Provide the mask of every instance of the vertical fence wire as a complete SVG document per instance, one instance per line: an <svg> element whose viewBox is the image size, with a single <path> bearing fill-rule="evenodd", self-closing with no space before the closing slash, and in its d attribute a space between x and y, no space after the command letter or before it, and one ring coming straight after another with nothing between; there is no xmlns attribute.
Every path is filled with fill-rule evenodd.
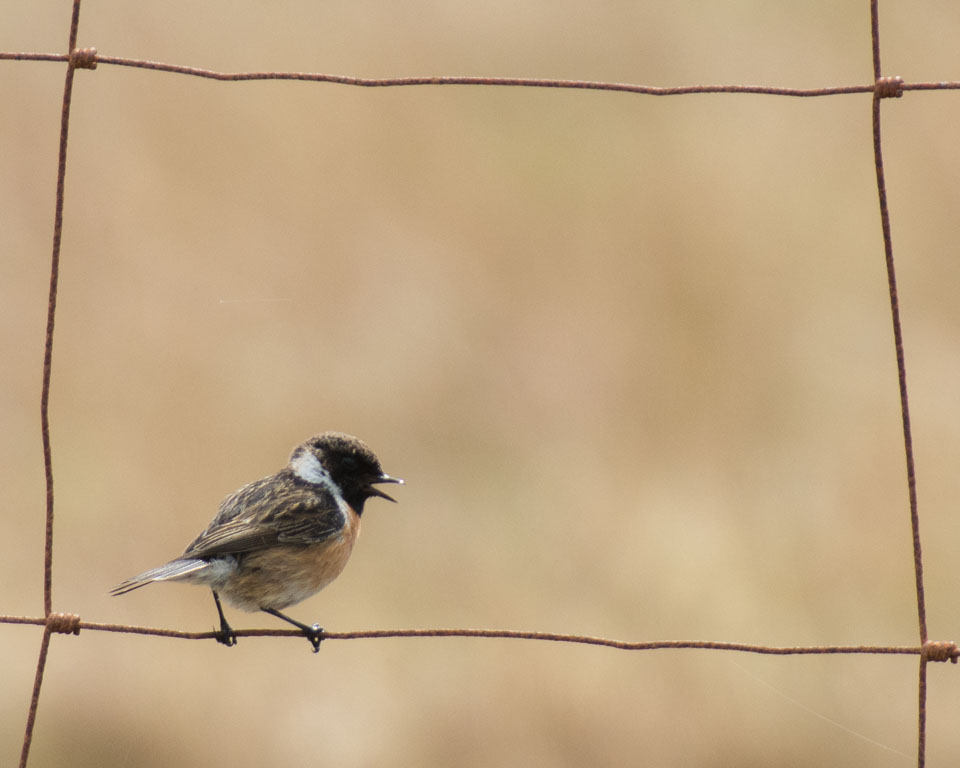
<svg viewBox="0 0 960 768"><path fill-rule="evenodd" d="M43 362L40 412L46 491L43 594L44 616L48 619L52 613L52 582L54 515L54 484L49 416L49 403L53 353L53 344L62 236L67 144L73 85L76 68L72 57L67 61L61 116L53 239ZM43 632L20 757L20 768L26 768L28 761L50 641L51 628L47 625ZM75 50L78 35L80 0L74 0L68 42L68 53Z"/></svg>
<svg viewBox="0 0 960 768"><path fill-rule="evenodd" d="M880 109L883 95L880 85L872 96L872 127L876 174L887 277L896 357L907 479L909 508L913 547L917 609L920 641L922 646L928 642L919 520L915 465L907 386L905 356L890 223L882 154ZM918 684L918 720L917 743L918 767L924 768L926 755L926 711L927 655L922 652L919 659ZM878 0L870 0L872 53L874 79L879 84L883 77L880 55Z"/></svg>

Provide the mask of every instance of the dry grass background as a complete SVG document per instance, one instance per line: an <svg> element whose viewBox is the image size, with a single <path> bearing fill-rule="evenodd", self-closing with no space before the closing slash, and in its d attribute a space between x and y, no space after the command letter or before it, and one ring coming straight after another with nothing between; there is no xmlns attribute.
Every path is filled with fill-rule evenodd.
<svg viewBox="0 0 960 768"><path fill-rule="evenodd" d="M677 97L460 87L373 90L300 83L225 84L105 66L76 76L51 412L57 501L53 607L92 620L203 630L215 621L209 594L174 584L111 599L110 585L181 552L228 492L281 466L290 447L320 429L342 429L368 440L390 472L407 478L398 507L371 502L360 546L340 581L290 613L333 629L460 626L547 630L635 639L712 639L776 644L917 643L915 604L895 371L869 130L869 95L808 100L744 96ZM511 641L415 640L328 642L315 657L305 641L242 639L238 646L92 633L53 641L30 766L778 765L910 765L915 751L916 665L914 658L762 658L707 652L632 653ZM868 4L450 2L127 3L87 0L79 42L115 54L228 70L307 70L370 76L465 74L600 79L666 85L712 82L813 86L870 82ZM914 418L931 637L957 637L960 343L957 100L952 94L911 94L883 105L883 126ZM2 612L37 615L41 609L42 481L38 400L63 65L4 62L0 69L0 345ZM884 71L913 80L957 78L957 4L892 2L881 5ZM18 753L40 631L10 625L0 630L0 763ZM0 49L62 51L67 36L68 2L0 4ZM929 752L933 766L960 758L956 670L931 666ZM236 626L277 626L273 618L233 614Z"/></svg>

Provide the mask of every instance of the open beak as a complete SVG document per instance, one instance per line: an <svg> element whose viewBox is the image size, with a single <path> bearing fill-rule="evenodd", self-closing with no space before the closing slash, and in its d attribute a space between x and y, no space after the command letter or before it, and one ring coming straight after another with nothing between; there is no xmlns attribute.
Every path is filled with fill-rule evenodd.
<svg viewBox="0 0 960 768"><path fill-rule="evenodd" d="M375 483L393 483L401 485L405 484L404 480L390 476L386 474L382 474L377 478L371 481L368 487L368 492L373 496L377 496L396 503L396 500L384 492L374 486Z"/></svg>

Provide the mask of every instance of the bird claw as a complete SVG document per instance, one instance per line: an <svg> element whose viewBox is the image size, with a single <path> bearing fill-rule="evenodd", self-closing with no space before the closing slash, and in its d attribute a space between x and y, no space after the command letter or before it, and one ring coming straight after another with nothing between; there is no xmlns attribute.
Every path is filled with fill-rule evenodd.
<svg viewBox="0 0 960 768"><path fill-rule="evenodd" d="M230 625L224 622L216 633L216 638L217 642L228 647L232 647L237 645L237 635Z"/></svg>
<svg viewBox="0 0 960 768"><path fill-rule="evenodd" d="M319 652L320 645L323 639L324 630L316 623L305 632L305 635L312 645L315 653Z"/></svg>
<svg viewBox="0 0 960 768"><path fill-rule="evenodd" d="M234 647L237 643L237 635L227 621L223 611L219 596L215 589L211 591L214 599L220 620L220 629L216 633L216 638L217 642L228 647Z"/></svg>

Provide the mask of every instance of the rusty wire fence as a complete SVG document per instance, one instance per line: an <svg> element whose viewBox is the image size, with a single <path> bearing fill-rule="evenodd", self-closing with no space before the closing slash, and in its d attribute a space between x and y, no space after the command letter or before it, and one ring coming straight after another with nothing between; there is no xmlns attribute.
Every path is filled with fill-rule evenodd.
<svg viewBox="0 0 960 768"><path fill-rule="evenodd" d="M899 388L916 592L918 643L912 646L770 646L708 641L674 641L632 642L580 635L501 630L463 629L397 629L345 632L324 632L324 639L341 640L364 638L428 637L507 638L600 646L623 650L696 649L774 655L849 654L906 655L918 658L917 712L917 765L924 766L926 753L927 664L931 662L959 661L960 649L954 642L929 638L926 615L919 511L917 499L915 464L907 390L907 375L881 141L881 101L903 96L905 92L923 90L960 90L960 81L906 82L900 77L884 76L881 65L877 0L870 1L874 83L807 89L735 85L705 85L662 88L614 82L487 77L413 77L374 79L305 72L220 72L172 64L102 55L94 48L77 48L81 0L74 0L67 53L0 52L0 60L60 62L66 64L60 131L59 156L40 409L46 488L46 518L42 617L0 615L0 623L43 626L34 683L25 726L19 765L24 768L28 761L52 634L80 634L81 630L148 635L186 639L214 639L217 632L193 632L88 621L73 613L53 612L52 575L54 527L54 481L50 437L49 401L63 218L65 202L64 190L72 89L76 71L104 65L144 69L221 81L291 80L369 87L433 86L446 85L597 90L652 96L713 93L766 95L788 97L823 97L872 92L872 133L878 197ZM238 629L237 636L302 637L298 630Z"/></svg>

